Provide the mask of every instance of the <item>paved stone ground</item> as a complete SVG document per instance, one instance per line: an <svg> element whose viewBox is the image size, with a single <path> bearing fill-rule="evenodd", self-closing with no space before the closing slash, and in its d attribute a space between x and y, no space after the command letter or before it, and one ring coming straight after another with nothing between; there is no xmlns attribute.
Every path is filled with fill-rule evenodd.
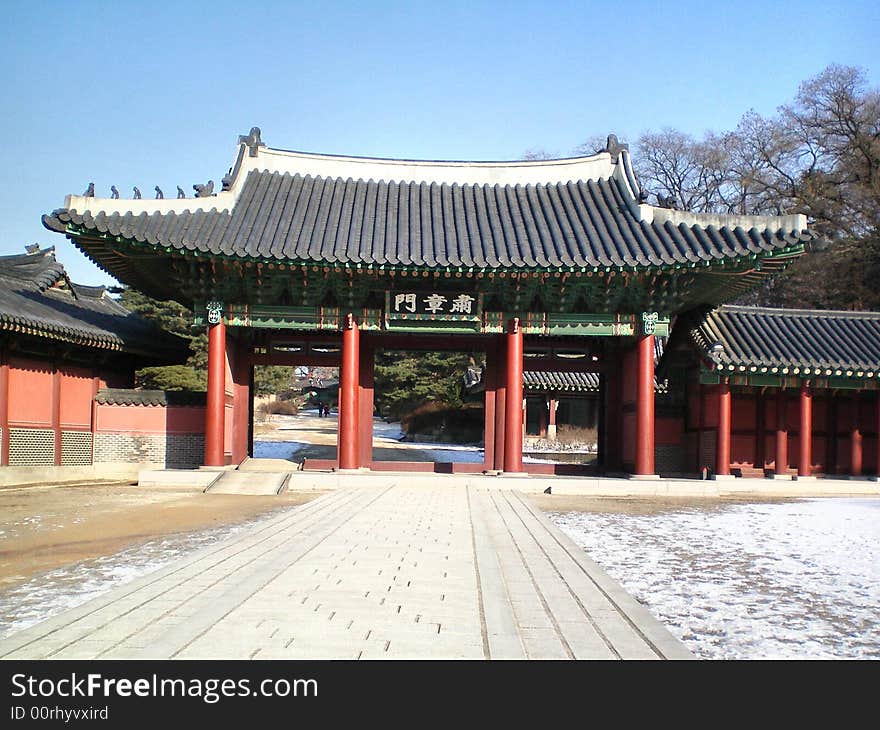
<svg viewBox="0 0 880 730"><path fill-rule="evenodd" d="M693 658L683 645L515 490L397 480L389 475L387 485L343 488L301 506L295 507L247 532L196 553L182 561L116 589L84 605L0 641L1 658L254 658L258 659L387 658L457 658L626 659Z"/></svg>

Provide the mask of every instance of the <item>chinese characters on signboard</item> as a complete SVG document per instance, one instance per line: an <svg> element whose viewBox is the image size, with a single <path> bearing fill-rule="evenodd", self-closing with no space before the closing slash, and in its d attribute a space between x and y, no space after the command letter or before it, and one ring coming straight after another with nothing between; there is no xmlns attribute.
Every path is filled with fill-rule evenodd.
<svg viewBox="0 0 880 730"><path fill-rule="evenodd" d="M470 317L479 316L479 306L478 297L466 293L414 292L390 292L388 298L389 312L392 316L425 315L433 316L444 315Z"/></svg>

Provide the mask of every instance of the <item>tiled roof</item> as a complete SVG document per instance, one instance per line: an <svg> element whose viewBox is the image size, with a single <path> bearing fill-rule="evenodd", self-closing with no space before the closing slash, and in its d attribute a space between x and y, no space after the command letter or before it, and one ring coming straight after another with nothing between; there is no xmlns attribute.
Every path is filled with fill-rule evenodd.
<svg viewBox="0 0 880 730"><path fill-rule="evenodd" d="M764 256L811 239L804 216L752 217L700 215L643 205L627 153L533 163L428 163L306 155L256 146L246 155L244 142L227 190L208 198L128 201L69 196L64 207L43 218L47 228L76 236L107 235L171 250L291 262L388 265L393 266L535 269L610 268L652 268ZM384 178L364 179L361 175L388 175Z"/></svg>
<svg viewBox="0 0 880 730"><path fill-rule="evenodd" d="M705 357L722 371L821 376L880 377L880 312L864 312L779 309L736 306L723 306L702 315L690 328L690 335Z"/></svg>
<svg viewBox="0 0 880 730"><path fill-rule="evenodd" d="M121 389L106 388L98 390L95 399L99 404L108 405L177 406L204 406L206 401L206 392L147 390Z"/></svg>
<svg viewBox="0 0 880 730"><path fill-rule="evenodd" d="M523 376L523 390L530 391L589 392L598 392L600 386L598 373L590 372L554 372L524 371Z"/></svg>
<svg viewBox="0 0 880 730"><path fill-rule="evenodd" d="M187 343L183 339L162 331L124 308L101 287L83 286L70 282L61 264L55 260L53 247L24 254L0 257L0 330L62 341L82 346L142 354L157 362L184 360L188 353Z"/></svg>

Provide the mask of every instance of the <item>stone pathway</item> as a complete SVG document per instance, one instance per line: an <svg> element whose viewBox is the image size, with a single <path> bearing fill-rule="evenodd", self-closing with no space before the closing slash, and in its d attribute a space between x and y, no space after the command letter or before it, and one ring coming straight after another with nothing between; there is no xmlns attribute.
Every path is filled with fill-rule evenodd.
<svg viewBox="0 0 880 730"><path fill-rule="evenodd" d="M386 485L344 488L292 509L244 533L108 593L84 605L0 641L1 658L254 658L258 659L451 658L631 659L693 658L684 646L516 491L389 477Z"/></svg>

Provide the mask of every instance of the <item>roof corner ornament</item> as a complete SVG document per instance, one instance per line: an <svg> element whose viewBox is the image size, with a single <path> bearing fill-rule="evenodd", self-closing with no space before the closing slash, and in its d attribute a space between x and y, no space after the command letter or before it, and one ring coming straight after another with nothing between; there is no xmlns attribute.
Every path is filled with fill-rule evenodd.
<svg viewBox="0 0 880 730"><path fill-rule="evenodd" d="M657 197L659 207L674 210L678 209L677 208L676 200L674 195L665 196L658 194Z"/></svg>
<svg viewBox="0 0 880 730"><path fill-rule="evenodd" d="M655 334L658 321L659 321L659 313L655 311L656 312L644 312L641 314L643 334L647 336Z"/></svg>
<svg viewBox="0 0 880 730"><path fill-rule="evenodd" d="M222 318L223 302L215 300L211 300L206 303L207 317L207 321L209 325L215 325L220 323Z"/></svg>
<svg viewBox="0 0 880 730"><path fill-rule="evenodd" d="M194 184L193 187L198 198L210 197L213 193L214 184L213 180L209 180L207 184Z"/></svg>
<svg viewBox="0 0 880 730"><path fill-rule="evenodd" d="M83 194L84 197L95 197L95 189L94 182L90 182L87 188Z"/></svg>
<svg viewBox="0 0 880 730"><path fill-rule="evenodd" d="M36 254L40 252L40 243L33 243L35 244L25 245L26 254L31 255Z"/></svg>
<svg viewBox="0 0 880 730"><path fill-rule="evenodd" d="M136 185L133 189L134 199L139 200L137 199L142 199L142 195L141 192L137 186Z"/></svg>
<svg viewBox="0 0 880 730"><path fill-rule="evenodd" d="M709 357L716 365L721 363L722 355L725 349L723 344L719 341L715 341L708 347L709 353Z"/></svg>
<svg viewBox="0 0 880 730"><path fill-rule="evenodd" d="M154 189L156 193L155 198L158 199L164 199L164 195L163 192L157 184Z"/></svg>
<svg viewBox="0 0 880 730"><path fill-rule="evenodd" d="M620 143L616 135L614 134L608 134L606 144L602 151L610 153L612 163L617 163L619 155L621 151L629 151L629 146L625 143Z"/></svg>
<svg viewBox="0 0 880 730"><path fill-rule="evenodd" d="M249 148L249 157L256 157L258 152L258 148L265 146L261 139L261 132L260 128L255 126L251 128L249 135L239 135L239 144L244 144Z"/></svg>
<svg viewBox="0 0 880 730"><path fill-rule="evenodd" d="M115 185L111 185L111 199L119 199L119 194L118 190Z"/></svg>
<svg viewBox="0 0 880 730"><path fill-rule="evenodd" d="M230 167L226 175L222 178L221 183L221 191L227 191L231 190L232 184L234 180L232 172L232 167Z"/></svg>
<svg viewBox="0 0 880 730"><path fill-rule="evenodd" d="M180 199L187 197L183 189L178 185L177 188L177 198Z"/></svg>

